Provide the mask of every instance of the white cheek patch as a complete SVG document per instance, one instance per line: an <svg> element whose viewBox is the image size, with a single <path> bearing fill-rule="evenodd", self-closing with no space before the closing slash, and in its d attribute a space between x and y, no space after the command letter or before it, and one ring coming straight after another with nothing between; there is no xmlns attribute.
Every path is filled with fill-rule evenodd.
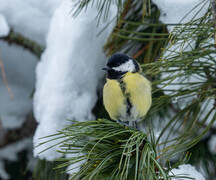
<svg viewBox="0 0 216 180"><path fill-rule="evenodd" d="M116 71L127 72L125 71L134 72L135 70L135 66L132 60L131 59L125 63L120 65L120 66L115 67L111 68Z"/></svg>

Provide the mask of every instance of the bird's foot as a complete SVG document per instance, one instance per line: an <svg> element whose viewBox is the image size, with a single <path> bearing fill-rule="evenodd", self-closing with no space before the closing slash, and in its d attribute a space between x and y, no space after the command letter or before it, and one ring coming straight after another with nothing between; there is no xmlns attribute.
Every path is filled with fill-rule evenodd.
<svg viewBox="0 0 216 180"><path fill-rule="evenodd" d="M129 121L124 121L126 122L119 120L117 120L117 124L118 123L124 126L129 127Z"/></svg>
<svg viewBox="0 0 216 180"><path fill-rule="evenodd" d="M135 122L132 122L132 126L135 130L136 129L140 131L137 121L133 121Z"/></svg>
<svg viewBox="0 0 216 180"><path fill-rule="evenodd" d="M140 129L139 129L137 121L129 122L130 121L125 121L117 120L117 124L118 123L126 127L134 127L132 128L136 129L140 131Z"/></svg>

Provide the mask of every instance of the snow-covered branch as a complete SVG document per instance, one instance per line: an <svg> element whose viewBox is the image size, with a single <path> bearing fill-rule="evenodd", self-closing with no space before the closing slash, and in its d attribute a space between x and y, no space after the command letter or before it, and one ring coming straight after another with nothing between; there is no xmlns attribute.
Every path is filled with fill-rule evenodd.
<svg viewBox="0 0 216 180"><path fill-rule="evenodd" d="M4 40L5 41L9 44L15 44L20 46L26 49L27 50L28 50L32 53L39 58L40 58L40 57L44 50L44 47L40 45L35 41L32 40L26 37L19 33L15 32L12 29L8 35L4 37L0 37L0 40Z"/></svg>

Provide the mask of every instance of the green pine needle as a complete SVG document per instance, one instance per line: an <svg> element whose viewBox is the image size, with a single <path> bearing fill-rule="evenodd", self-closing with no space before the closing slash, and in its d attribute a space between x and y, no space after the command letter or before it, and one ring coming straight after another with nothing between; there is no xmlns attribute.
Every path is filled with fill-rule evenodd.
<svg viewBox="0 0 216 180"><path fill-rule="evenodd" d="M80 170L75 174L71 175L71 179L99 179L103 177L103 179L167 179L171 179L172 176L168 174L173 167L169 167L169 170L161 165L158 160L158 157L153 137L151 138L152 142L148 140L147 135L142 132L132 128L125 127L115 122L104 119L98 119L97 121L77 122L68 126L61 131L56 135L52 135L55 140L57 135L64 139L61 144L59 152L64 155L69 154L73 155L72 158L61 158L56 161L66 161L55 168L64 168L81 161ZM178 162L178 165L185 163L188 159L188 154L185 158Z"/></svg>

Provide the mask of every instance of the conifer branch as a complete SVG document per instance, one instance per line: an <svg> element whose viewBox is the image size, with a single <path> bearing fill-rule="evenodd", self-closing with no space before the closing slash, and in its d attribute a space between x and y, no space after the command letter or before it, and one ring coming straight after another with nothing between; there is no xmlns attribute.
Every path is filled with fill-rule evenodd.
<svg viewBox="0 0 216 180"><path fill-rule="evenodd" d="M28 50L33 54L39 58L40 58L40 57L44 50L44 47L40 45L36 42L27 38L20 34L15 32L12 29L9 34L7 35L9 36L4 37L0 37L0 40L6 41L9 44L15 44L20 46L26 49L27 50Z"/></svg>

